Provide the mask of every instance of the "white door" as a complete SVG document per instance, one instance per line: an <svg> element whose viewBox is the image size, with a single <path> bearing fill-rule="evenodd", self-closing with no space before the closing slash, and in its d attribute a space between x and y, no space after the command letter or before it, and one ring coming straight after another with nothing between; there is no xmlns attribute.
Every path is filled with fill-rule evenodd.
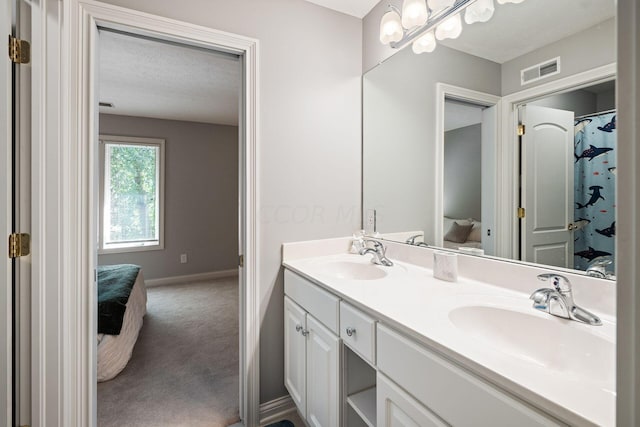
<svg viewBox="0 0 640 427"><path fill-rule="evenodd" d="M481 187L482 201L481 205L482 241L482 248L486 255L495 255L495 242L496 178L496 133L497 107L494 106L483 109L482 114L481 139Z"/></svg>
<svg viewBox="0 0 640 427"><path fill-rule="evenodd" d="M0 130L2 134L0 142L0 158L2 162L1 168L3 175L0 179L0 213L1 241L6 243L9 235L12 231L12 218L13 214L12 191L13 174L12 159L12 64L4 48L1 55L2 61L0 68ZM13 382L12 367L12 295L13 289L12 262L2 249L0 259L0 328L0 425L13 426L12 416L14 403L12 393ZM0 7L0 35L6 43L8 34L12 34L12 1L3 1Z"/></svg>
<svg viewBox="0 0 640 427"><path fill-rule="evenodd" d="M340 405L339 394L339 338L311 316L307 314L307 358L306 362L307 370L307 405L306 422L311 427L334 427L339 425L339 409Z"/></svg>
<svg viewBox="0 0 640 427"><path fill-rule="evenodd" d="M377 427L443 427L447 425L438 417L413 398L403 391L390 380L378 373L377 380Z"/></svg>
<svg viewBox="0 0 640 427"><path fill-rule="evenodd" d="M573 129L574 119L574 112L535 106L527 106L521 109L521 120L525 127L525 132L522 138L522 183L521 206L525 208L525 217L521 221L521 256L523 260L542 264L569 268L573 268L573 234L569 226L573 221L574 211L574 133Z"/></svg>
<svg viewBox="0 0 640 427"><path fill-rule="evenodd" d="M306 408L306 339L302 332L306 333L306 312L287 297L285 295L284 324L284 337L285 347L284 351L285 365L285 385L289 392L293 400L301 414L306 414Z"/></svg>

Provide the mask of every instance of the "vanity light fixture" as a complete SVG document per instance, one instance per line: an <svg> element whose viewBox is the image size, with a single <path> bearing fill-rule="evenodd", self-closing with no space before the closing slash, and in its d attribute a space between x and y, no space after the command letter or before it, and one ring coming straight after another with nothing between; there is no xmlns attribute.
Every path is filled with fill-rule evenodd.
<svg viewBox="0 0 640 427"><path fill-rule="evenodd" d="M435 12L445 9L447 9L453 6L455 2L455 0L428 0L429 6L430 9Z"/></svg>
<svg viewBox="0 0 640 427"><path fill-rule="evenodd" d="M403 36L403 30L400 16L398 12L394 7L390 6L387 12L383 16L380 25L380 41L384 44L388 44L400 41Z"/></svg>
<svg viewBox="0 0 640 427"><path fill-rule="evenodd" d="M470 5L465 11L465 22L468 24L472 24L476 22L487 22L493 15L495 8L492 0L476 0L476 2Z"/></svg>
<svg viewBox="0 0 640 427"><path fill-rule="evenodd" d="M406 29L410 29L414 27L424 25L427 21L429 16L426 1L424 0L404 0L402 7L402 26Z"/></svg>
<svg viewBox="0 0 640 427"><path fill-rule="evenodd" d="M453 39L459 37L462 31L461 17L464 10L466 23L486 22L493 16L495 8L493 0L403 0L402 11L390 4L382 19L380 25L380 41L394 49L400 49L412 42L412 49L416 54L433 51L437 44L436 40ZM513 3L520 3L525 0L498 0L498 4Z"/></svg>
<svg viewBox="0 0 640 427"><path fill-rule="evenodd" d="M460 14L454 14L446 19L436 27L435 33L435 37L439 40L450 39L448 38L454 39L460 36L462 30L462 26Z"/></svg>
<svg viewBox="0 0 640 427"><path fill-rule="evenodd" d="M434 31L429 31L414 41L412 45L412 49L414 53L418 54L426 52L429 53L434 51L436 47L437 43L434 35Z"/></svg>

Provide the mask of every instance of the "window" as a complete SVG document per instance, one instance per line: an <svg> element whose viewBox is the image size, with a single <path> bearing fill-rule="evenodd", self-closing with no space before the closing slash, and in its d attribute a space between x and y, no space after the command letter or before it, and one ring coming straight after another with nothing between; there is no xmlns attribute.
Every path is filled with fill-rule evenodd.
<svg viewBox="0 0 640 427"><path fill-rule="evenodd" d="M126 252L163 249L164 153L164 140L158 139L111 136L102 135L100 139L100 228L99 233L100 253Z"/></svg>

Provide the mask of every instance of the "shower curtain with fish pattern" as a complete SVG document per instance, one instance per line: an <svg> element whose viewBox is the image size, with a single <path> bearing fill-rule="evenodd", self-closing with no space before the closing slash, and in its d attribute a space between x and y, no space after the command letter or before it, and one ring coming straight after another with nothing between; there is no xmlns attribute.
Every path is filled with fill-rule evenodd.
<svg viewBox="0 0 640 427"><path fill-rule="evenodd" d="M606 267L606 271L615 271L614 259L616 203L615 198L616 164L616 112L610 112L578 119L575 123L575 165L574 170L575 198L574 223L578 229L574 232L574 268L584 270L595 260L608 259L613 262Z"/></svg>

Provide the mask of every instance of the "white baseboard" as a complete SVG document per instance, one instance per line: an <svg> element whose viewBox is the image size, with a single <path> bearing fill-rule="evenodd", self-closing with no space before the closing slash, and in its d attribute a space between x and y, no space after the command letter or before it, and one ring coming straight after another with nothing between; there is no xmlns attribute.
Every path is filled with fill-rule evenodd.
<svg viewBox="0 0 640 427"><path fill-rule="evenodd" d="M178 284L187 282L191 282L209 280L230 277L238 276L238 269L232 269L230 270L226 270L211 272L169 277L153 279L145 279L145 283L146 287L150 287L168 285Z"/></svg>
<svg viewBox="0 0 640 427"><path fill-rule="evenodd" d="M286 417L286 415L291 413L296 410L295 404L289 395L288 395L260 404L260 412L259 414L260 426L279 421Z"/></svg>

